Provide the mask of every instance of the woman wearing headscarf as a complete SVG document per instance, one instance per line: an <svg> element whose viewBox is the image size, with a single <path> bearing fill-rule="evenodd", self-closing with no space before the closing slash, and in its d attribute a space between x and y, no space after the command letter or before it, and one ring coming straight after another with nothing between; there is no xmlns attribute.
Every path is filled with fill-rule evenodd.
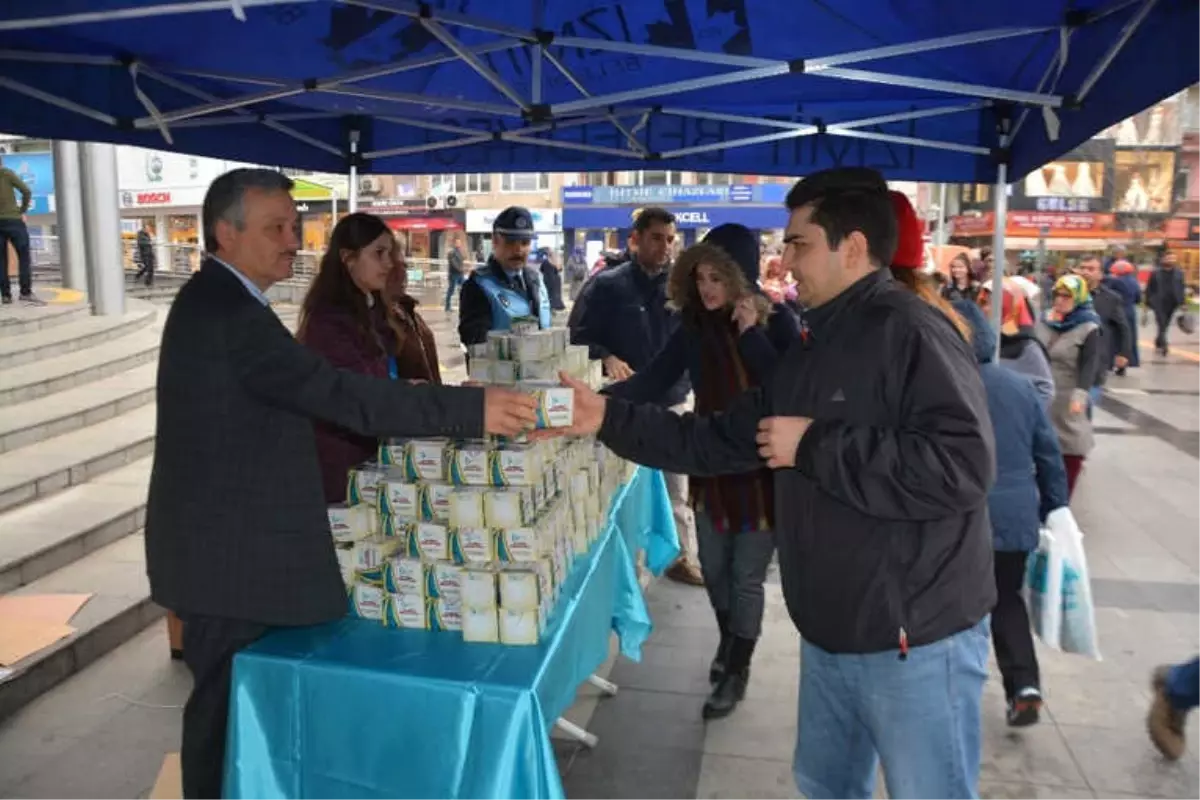
<svg viewBox="0 0 1200 800"><path fill-rule="evenodd" d="M1072 494L1086 458L1094 446L1092 424L1087 415L1088 392L1095 383L1097 371L1102 368L1102 352L1100 319L1093 309L1086 280L1076 275L1065 275L1057 280L1053 288L1050 306L1044 314L1038 326L1037 334L1048 353L1055 385L1055 395L1051 405L1051 414L1066 466L1069 490Z"/></svg>
<svg viewBox="0 0 1200 800"><path fill-rule="evenodd" d="M608 387L607 393L634 402L653 402L686 372L694 389L696 414L707 415L725 411L738 395L754 387L765 385L781 354L799 338L798 322L787 306L772 303L758 290L759 248L757 236L743 225L725 224L711 230L702 243L687 249L672 266L667 285L668 302L681 316L681 325L647 367L626 380ZM705 719L724 717L734 710L746 691L751 659L760 633L765 604L763 583L774 551L773 479L768 469L745 474L689 479L689 499L695 511L699 555L706 589L720 629L720 645L710 668L711 694L701 710Z"/></svg>
<svg viewBox="0 0 1200 800"><path fill-rule="evenodd" d="M1025 295L1006 279L1003 292L1000 346L1000 364L1029 378L1033 384L1045 408L1049 408L1053 399L1055 390L1048 354L1037 337L1034 317ZM991 319L991 287L982 287L978 297L978 303L986 319Z"/></svg>

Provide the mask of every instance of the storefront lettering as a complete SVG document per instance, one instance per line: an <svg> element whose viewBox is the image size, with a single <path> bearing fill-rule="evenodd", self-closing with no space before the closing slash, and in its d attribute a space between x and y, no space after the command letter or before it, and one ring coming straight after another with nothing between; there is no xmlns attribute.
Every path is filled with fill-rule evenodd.
<svg viewBox="0 0 1200 800"><path fill-rule="evenodd" d="M170 204L171 200L171 193L168 191L160 192L141 192L136 195L136 205L161 205Z"/></svg>
<svg viewBox="0 0 1200 800"><path fill-rule="evenodd" d="M674 215L678 223L688 225L709 225L709 217L707 212L699 212L677 211Z"/></svg>

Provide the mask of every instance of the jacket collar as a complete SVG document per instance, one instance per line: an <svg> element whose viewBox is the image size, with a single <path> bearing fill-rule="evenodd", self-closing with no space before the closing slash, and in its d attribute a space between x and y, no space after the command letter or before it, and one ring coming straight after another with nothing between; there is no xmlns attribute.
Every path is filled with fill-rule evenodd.
<svg viewBox="0 0 1200 800"><path fill-rule="evenodd" d="M804 313L804 323L809 332L815 339L827 341L849 318L853 317L856 307L880 292L890 290L895 286L889 269L880 267L849 286L840 294L828 302L818 307L807 309Z"/></svg>

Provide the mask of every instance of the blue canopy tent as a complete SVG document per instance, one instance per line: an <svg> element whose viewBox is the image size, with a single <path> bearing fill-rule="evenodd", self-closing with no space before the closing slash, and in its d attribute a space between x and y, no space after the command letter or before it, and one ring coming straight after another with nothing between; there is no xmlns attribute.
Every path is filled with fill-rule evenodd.
<svg viewBox="0 0 1200 800"><path fill-rule="evenodd" d="M592 171L645 168L797 175L841 163L874 165L892 179L989 183L1022 175L1132 113L1198 81L1196 0L1024 0L978 4L949 0L655 0L635 4L603 0L445 0L423 3L394 0L43 0L0 7L0 129L26 135L131 144L314 170L401 173L483 171Z"/></svg>
<svg viewBox="0 0 1200 800"><path fill-rule="evenodd" d="M1200 6L1195 0L1014 0L1001 3L966 3L956 0L511 0L43 0L0 7L0 130L35 136L131 144L255 162L337 172L428 173L495 171L604 171L646 168L796 175L839 164L871 165L893 179L1004 184L1067 151L1102 129L1198 81L1197 34ZM1002 237L1004 192L998 192L998 230Z"/></svg>

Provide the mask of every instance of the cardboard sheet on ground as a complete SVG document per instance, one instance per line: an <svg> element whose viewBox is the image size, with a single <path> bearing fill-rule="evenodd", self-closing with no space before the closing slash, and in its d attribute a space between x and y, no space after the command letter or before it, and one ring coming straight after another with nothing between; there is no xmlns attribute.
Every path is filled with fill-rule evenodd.
<svg viewBox="0 0 1200 800"><path fill-rule="evenodd" d="M0 665L9 666L74 633L74 628L68 625L36 619L26 619L4 616L0 616Z"/></svg>
<svg viewBox="0 0 1200 800"><path fill-rule="evenodd" d="M173 752L166 755L157 778L149 796L150 800L175 800L182 797L181 769L180 754Z"/></svg>
<svg viewBox="0 0 1200 800"><path fill-rule="evenodd" d="M88 594L9 595L0 596L0 619L8 618L29 620L33 619L62 625L66 625L85 603L93 596Z"/></svg>

